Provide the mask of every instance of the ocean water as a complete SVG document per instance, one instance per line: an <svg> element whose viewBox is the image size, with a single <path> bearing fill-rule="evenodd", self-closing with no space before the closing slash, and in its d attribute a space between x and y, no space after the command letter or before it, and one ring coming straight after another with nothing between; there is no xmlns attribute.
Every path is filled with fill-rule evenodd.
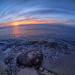
<svg viewBox="0 0 75 75"><path fill-rule="evenodd" d="M0 39L7 39L18 38L16 39L21 38L34 39L32 40L37 39L42 39L40 38L44 39L57 38L59 38L57 39L62 38L74 40L75 36L74 33L75 35L75 27L65 25L59 24L51 24L53 25L49 24L39 24L35 25L24 25L20 26L22 25L19 26L5 27L0 28Z"/></svg>

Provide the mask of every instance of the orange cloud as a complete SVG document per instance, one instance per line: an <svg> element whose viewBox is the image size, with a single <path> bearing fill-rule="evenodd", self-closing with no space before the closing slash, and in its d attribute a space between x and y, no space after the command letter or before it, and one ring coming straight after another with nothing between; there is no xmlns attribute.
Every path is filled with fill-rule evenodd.
<svg viewBox="0 0 75 75"><path fill-rule="evenodd" d="M65 21L61 20L56 19L58 20L54 19L45 19L47 20L41 19L24 19L22 20L18 20L10 22L2 23L1 22L0 27L7 26L17 26L22 25L26 25L30 24L28 25L33 24L50 24L61 23L65 23L63 22Z"/></svg>
<svg viewBox="0 0 75 75"><path fill-rule="evenodd" d="M48 21L38 20L18 20L20 21L15 21L8 24L16 26L19 25L32 24L48 24L49 22Z"/></svg>

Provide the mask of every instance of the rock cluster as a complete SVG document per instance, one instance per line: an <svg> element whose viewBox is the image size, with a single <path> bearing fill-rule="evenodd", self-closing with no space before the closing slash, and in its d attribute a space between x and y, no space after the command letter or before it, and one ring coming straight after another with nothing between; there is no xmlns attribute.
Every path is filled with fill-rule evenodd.
<svg viewBox="0 0 75 75"><path fill-rule="evenodd" d="M25 53L22 53L17 57L16 62L18 65L19 66L30 67L39 68L41 65L43 61L43 56L41 52L37 50L31 50L33 51L29 51Z"/></svg>

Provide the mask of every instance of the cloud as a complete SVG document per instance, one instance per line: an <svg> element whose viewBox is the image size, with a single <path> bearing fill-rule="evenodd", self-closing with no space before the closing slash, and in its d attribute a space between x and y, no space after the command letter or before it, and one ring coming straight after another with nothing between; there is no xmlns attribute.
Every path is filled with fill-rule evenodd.
<svg viewBox="0 0 75 75"><path fill-rule="evenodd" d="M58 19L64 20L62 19L67 20L71 20L71 19L75 20L75 1L73 0L0 0L0 22L6 22L11 21L24 19L31 18L47 19L57 19L60 20Z"/></svg>

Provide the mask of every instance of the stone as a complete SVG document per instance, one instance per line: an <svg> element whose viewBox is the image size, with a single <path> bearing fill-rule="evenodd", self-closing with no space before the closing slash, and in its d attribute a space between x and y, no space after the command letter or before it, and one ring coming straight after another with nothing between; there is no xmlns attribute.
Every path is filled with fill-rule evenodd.
<svg viewBox="0 0 75 75"><path fill-rule="evenodd" d="M33 51L29 51L25 53L22 53L17 57L16 62L18 66L29 67L39 68L41 65L43 61L43 56L42 52L41 52L38 50L31 50Z"/></svg>

